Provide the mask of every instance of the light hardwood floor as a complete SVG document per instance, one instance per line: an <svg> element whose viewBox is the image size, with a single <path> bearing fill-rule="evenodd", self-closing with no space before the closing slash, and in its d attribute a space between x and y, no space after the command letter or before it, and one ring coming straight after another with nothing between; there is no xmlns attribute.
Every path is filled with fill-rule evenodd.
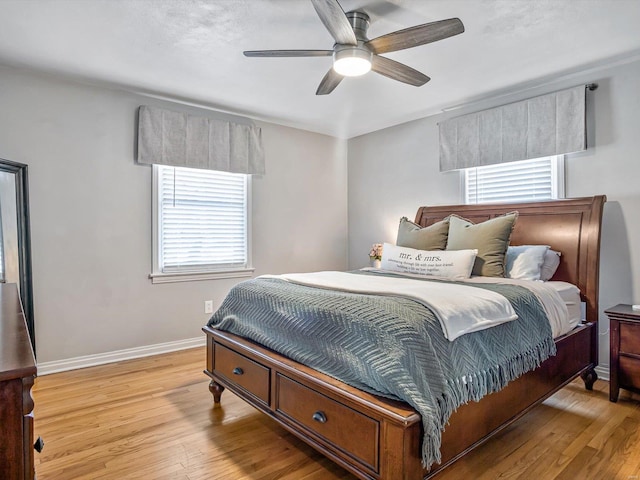
<svg viewBox="0 0 640 480"><path fill-rule="evenodd" d="M229 392L224 391L221 408L213 408L207 378L202 372L205 362L204 347L153 357L39 377L34 386L36 435L41 435L45 442L44 452L35 455L38 480L158 479L288 479L325 480L354 478ZM608 383L598 381L593 392L587 392L579 380L559 392L487 443L438 475L436 480L493 479L559 480L564 479L640 480L640 396L623 391L617 405L608 402Z"/></svg>

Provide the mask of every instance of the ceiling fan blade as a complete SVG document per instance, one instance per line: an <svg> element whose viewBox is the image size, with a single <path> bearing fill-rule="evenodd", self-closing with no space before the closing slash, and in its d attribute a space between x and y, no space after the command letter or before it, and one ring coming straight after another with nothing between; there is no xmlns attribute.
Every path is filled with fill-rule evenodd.
<svg viewBox="0 0 640 480"><path fill-rule="evenodd" d="M464 32L464 25L458 17L444 20L433 22L412 27L394 32L373 39L365 43L377 54L386 53L422 45L444 39Z"/></svg>
<svg viewBox="0 0 640 480"><path fill-rule="evenodd" d="M316 95L325 95L331 93L337 86L341 82L344 77L336 72L332 67L329 70L322 80L316 92Z"/></svg>
<svg viewBox="0 0 640 480"><path fill-rule="evenodd" d="M426 83L430 80L430 77L408 66L385 57L373 55L372 62L372 70L391 79L416 86L420 86Z"/></svg>
<svg viewBox="0 0 640 480"><path fill-rule="evenodd" d="M256 51L244 51L243 54L247 57L313 57L330 56L333 54L333 50L260 50Z"/></svg>
<svg viewBox="0 0 640 480"><path fill-rule="evenodd" d="M337 0L311 0L316 11L321 20L337 44L357 45L357 39L349 21Z"/></svg>

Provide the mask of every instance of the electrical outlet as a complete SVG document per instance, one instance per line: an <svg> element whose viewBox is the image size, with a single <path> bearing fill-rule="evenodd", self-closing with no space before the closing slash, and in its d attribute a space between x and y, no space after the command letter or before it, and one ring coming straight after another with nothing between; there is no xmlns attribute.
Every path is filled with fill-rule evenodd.
<svg viewBox="0 0 640 480"><path fill-rule="evenodd" d="M213 313L213 300L208 300L204 302L204 312L208 314Z"/></svg>

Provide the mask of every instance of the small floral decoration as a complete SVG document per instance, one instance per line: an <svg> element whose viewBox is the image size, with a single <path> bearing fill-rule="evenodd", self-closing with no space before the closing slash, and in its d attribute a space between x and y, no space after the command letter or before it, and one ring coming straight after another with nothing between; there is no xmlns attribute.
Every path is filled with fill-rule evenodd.
<svg viewBox="0 0 640 480"><path fill-rule="evenodd" d="M378 243L374 243L376 244L373 244L371 249L369 253L369 256L371 260L381 260L383 249L383 244Z"/></svg>

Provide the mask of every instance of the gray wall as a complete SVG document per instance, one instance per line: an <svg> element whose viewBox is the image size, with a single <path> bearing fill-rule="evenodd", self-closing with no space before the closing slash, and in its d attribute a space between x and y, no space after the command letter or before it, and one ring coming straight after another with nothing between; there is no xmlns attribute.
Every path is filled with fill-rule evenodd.
<svg viewBox="0 0 640 480"><path fill-rule="evenodd" d="M139 104L170 105L160 100L0 67L0 157L29 164L36 335L40 363L197 337L208 316L203 313L203 300L213 299L217 306L236 280L219 280L152 285L148 277L151 265L151 168L134 164L135 112ZM640 61L579 73L499 99L488 99L460 109L352 139L347 144L334 138L270 124L262 124L267 160L267 175L253 179L253 256L256 274L348 268L365 266L371 242L394 241L399 216L413 216L418 205L458 203L462 200L459 173L439 173L437 121L581 83L598 82L601 88L589 95L589 151L567 158L567 196L606 194L601 269L601 307L623 302L640 303L640 225L640 167L638 163L640 111ZM601 314L601 365L608 361L608 320Z"/></svg>
<svg viewBox="0 0 640 480"><path fill-rule="evenodd" d="M172 107L165 102L115 90L100 88L0 67L0 157L29 165L35 323L39 363L199 337L208 316L203 313L203 300L213 299L217 306L237 279L230 279L152 285L148 277L151 270L151 167L134 164L135 118L138 105L149 104ZM270 124L262 124L268 174L253 179L253 260L257 274L347 268L346 143L335 138Z"/></svg>
<svg viewBox="0 0 640 480"><path fill-rule="evenodd" d="M360 267L367 262L367 253L372 243L386 241L395 242L398 218L405 215L412 219L419 205L463 203L460 174L456 172L439 173L437 122L447 118L511 102L582 83L597 82L600 88L588 94L588 125L589 147L586 152L568 156L566 160L566 197L576 197L604 194L608 197L603 220L600 279L600 310L619 303L640 303L640 165L639 159L640 145L640 61L636 61L572 74L551 83L497 99L481 101L463 108L351 139L348 146L349 246L350 268ZM608 367L608 320L602 312L600 318L600 366Z"/></svg>

